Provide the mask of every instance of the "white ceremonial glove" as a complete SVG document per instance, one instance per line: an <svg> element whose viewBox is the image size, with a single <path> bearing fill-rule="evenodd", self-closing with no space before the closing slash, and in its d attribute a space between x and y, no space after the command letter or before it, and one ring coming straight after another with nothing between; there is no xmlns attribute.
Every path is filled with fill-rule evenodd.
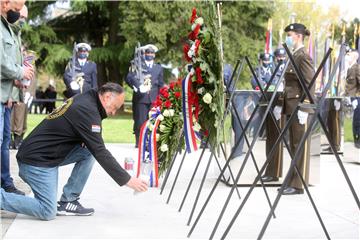
<svg viewBox="0 0 360 240"><path fill-rule="evenodd" d="M79 90L80 88L79 84L75 81L72 81L70 84L71 89L74 90Z"/></svg>
<svg viewBox="0 0 360 240"><path fill-rule="evenodd" d="M349 97L345 97L344 99L344 103L347 105L351 105L351 98Z"/></svg>
<svg viewBox="0 0 360 240"><path fill-rule="evenodd" d="M307 122L308 114L309 113L299 110L297 113L298 119L300 124L303 125Z"/></svg>
<svg viewBox="0 0 360 240"><path fill-rule="evenodd" d="M134 85L133 88L134 92L138 92L138 90Z"/></svg>
<svg viewBox="0 0 360 240"><path fill-rule="evenodd" d="M150 91L150 86L148 85L141 84L139 87L139 89L141 93L145 93Z"/></svg>
<svg viewBox="0 0 360 240"><path fill-rule="evenodd" d="M274 116L277 121L281 118L282 108L281 106L275 106L273 110L273 112Z"/></svg>
<svg viewBox="0 0 360 240"><path fill-rule="evenodd" d="M352 102L352 106L354 110L357 108L358 104L358 100L356 99L355 98Z"/></svg>
<svg viewBox="0 0 360 240"><path fill-rule="evenodd" d="M339 111L341 104L341 102L340 101L335 99L334 102L334 106L336 111Z"/></svg>

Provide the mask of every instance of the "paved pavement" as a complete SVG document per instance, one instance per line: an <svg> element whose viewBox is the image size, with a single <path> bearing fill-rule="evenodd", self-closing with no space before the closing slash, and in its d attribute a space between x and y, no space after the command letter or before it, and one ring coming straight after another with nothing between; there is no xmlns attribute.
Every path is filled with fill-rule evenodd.
<svg viewBox="0 0 360 240"><path fill-rule="evenodd" d="M100 165L96 163L80 200L84 206L95 208L95 215L88 217L59 217L51 221L41 221L21 214L15 215L2 210L2 235L4 239L105 239L109 238L134 239L185 239L190 229L187 224L196 195L210 153L206 152L204 160L200 165L199 171L181 212L178 211L187 186L199 157L200 151L186 157L177 182L174 188L170 201L166 204L181 158L178 157L162 196L159 189L150 189L148 192L134 195L132 190L126 187L119 187L106 173ZM336 239L360 239L359 211L338 165L333 155L314 155L312 159L312 186L310 191L331 238ZM275 212L277 217L271 221L263 237L277 239L314 239L325 238L324 233L306 194L294 196L283 196ZM252 194L227 236L230 239L253 239L257 237L269 211L269 207L262 188L257 187ZM231 188L221 182L216 189L208 205L189 239L208 239ZM343 162L358 195L360 195L360 154L351 143L345 143ZM216 164L212 164L207 177L194 214L191 223L195 220L201 207L213 186L219 171ZM216 239L220 238L242 200L234 194L231 198L222 220L214 237ZM120 144L107 144L108 147L122 165L123 158L129 156L136 158L136 152L132 145ZM255 169L252 162L248 162L239 183L250 183L255 175ZM59 194L71 170L71 165L60 168L59 181ZM259 141L255 147L255 155L259 166L264 160L264 141ZM19 180L16 173L16 164L12 163L12 171L18 185L29 193L28 187ZM272 202L275 198L277 193L277 187L266 187ZM242 158L231 164L234 171L239 167L243 160ZM239 187L240 196L244 197L249 187ZM288 158L285 158L284 171L288 165Z"/></svg>

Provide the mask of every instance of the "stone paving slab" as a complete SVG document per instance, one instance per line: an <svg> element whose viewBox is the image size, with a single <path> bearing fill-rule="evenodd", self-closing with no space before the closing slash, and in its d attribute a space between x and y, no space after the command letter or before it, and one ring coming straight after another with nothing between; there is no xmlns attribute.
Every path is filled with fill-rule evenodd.
<svg viewBox="0 0 360 240"><path fill-rule="evenodd" d="M24 215L18 214L16 218L7 231L3 239L186 239L190 227L186 225L207 160L210 154L206 153L206 160L201 165L191 190L181 212L177 212L188 183L200 153L199 151L187 157L169 203L166 202L176 171L172 172L167 185L163 194L159 194L159 189L151 189L145 193L134 195L132 190L126 187L119 187L106 173L97 162L81 197L81 203L86 206L95 208L95 215L88 217L59 217L51 221L41 221ZM359 211L333 155L321 155L319 177L320 181L310 189L317 206L332 239L359 239ZM265 234L264 238L281 239L313 239L326 238L306 195L283 196L276 210L276 219L272 219ZM269 210L262 188L257 187L253 192L244 208L227 237L229 239L252 239L256 238L264 222ZM231 189L220 183L193 233L190 239L208 239L230 190ZM358 195L360 195L360 165L351 163L357 161L358 152L348 143L345 147L344 165L353 183ZM198 213L213 185L218 175L217 166L212 164L191 223L193 223ZM241 201L235 194L232 198L216 233L215 239L220 238ZM131 156L136 159L136 151L132 145L116 144L108 144L110 151L119 159L121 164L124 157ZM71 170L72 165L60 168L59 181L59 194ZM272 202L277 194L277 187L267 187ZM256 153L264 151L264 141L256 145ZM245 195L248 189L242 186L239 190L241 197ZM243 182L251 182L251 173L247 178L245 173ZM249 163L246 171L254 171L253 165ZM175 163L174 170L178 169L180 156Z"/></svg>

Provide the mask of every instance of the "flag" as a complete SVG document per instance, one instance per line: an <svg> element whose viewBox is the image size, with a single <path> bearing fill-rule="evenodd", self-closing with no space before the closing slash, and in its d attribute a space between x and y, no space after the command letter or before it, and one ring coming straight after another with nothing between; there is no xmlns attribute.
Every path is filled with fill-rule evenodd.
<svg viewBox="0 0 360 240"><path fill-rule="evenodd" d="M321 90L322 91L325 85L328 81L329 80L329 76L331 69L331 55L326 61L322 70L322 79L320 88ZM324 57L330 47L331 41L330 36L327 36L325 40Z"/></svg>
<svg viewBox="0 0 360 240"><path fill-rule="evenodd" d="M271 57L270 58L272 63L272 56L273 52L272 47L272 19L269 19L268 22L268 27L266 32L266 36L265 51L263 52L270 54Z"/></svg>
<svg viewBox="0 0 360 240"><path fill-rule="evenodd" d="M282 48L283 39L284 25L284 21L285 20L281 19L281 25L279 31L279 37L278 48Z"/></svg>
<svg viewBox="0 0 360 240"><path fill-rule="evenodd" d="M336 96L340 96L340 94L344 89L345 79L344 79L346 74L345 71L345 54L341 54L343 55L339 55L340 59L339 68L337 79L336 92L335 91ZM344 22L343 25L341 36L342 34L341 42L340 53L342 52L341 49L345 47L344 45L346 38L346 25ZM344 53L346 52L344 51L343 51Z"/></svg>
<svg viewBox="0 0 360 240"><path fill-rule="evenodd" d="M359 54L360 57L360 25L359 23L357 28L358 30L356 44L356 48ZM357 63L360 64L360 58L358 58Z"/></svg>
<svg viewBox="0 0 360 240"><path fill-rule="evenodd" d="M307 50L309 55L312 60L314 59L313 44L313 34L311 33L309 37Z"/></svg>

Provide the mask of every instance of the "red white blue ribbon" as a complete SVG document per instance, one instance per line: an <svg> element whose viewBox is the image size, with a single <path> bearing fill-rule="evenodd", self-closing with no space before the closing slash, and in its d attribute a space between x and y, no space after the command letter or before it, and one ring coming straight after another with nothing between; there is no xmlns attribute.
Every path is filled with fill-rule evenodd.
<svg viewBox="0 0 360 240"><path fill-rule="evenodd" d="M184 122L184 133L185 137L186 151L189 153L196 151L198 149L197 145L195 131L194 133L193 126L192 104L189 100L191 96L192 78L192 73L190 72L182 82L182 107Z"/></svg>
<svg viewBox="0 0 360 240"><path fill-rule="evenodd" d="M150 119L145 122L142 126L140 131L139 144L138 158L137 173L137 177L139 177L141 173L141 164L147 160L147 155L151 164L151 172L145 174L149 174L149 187L158 187L158 161L157 152L156 135L157 129L160 123L159 115L161 113L159 108L152 108L149 113ZM151 123L155 119L154 127L150 131L149 127ZM148 151L147 149L148 146Z"/></svg>

